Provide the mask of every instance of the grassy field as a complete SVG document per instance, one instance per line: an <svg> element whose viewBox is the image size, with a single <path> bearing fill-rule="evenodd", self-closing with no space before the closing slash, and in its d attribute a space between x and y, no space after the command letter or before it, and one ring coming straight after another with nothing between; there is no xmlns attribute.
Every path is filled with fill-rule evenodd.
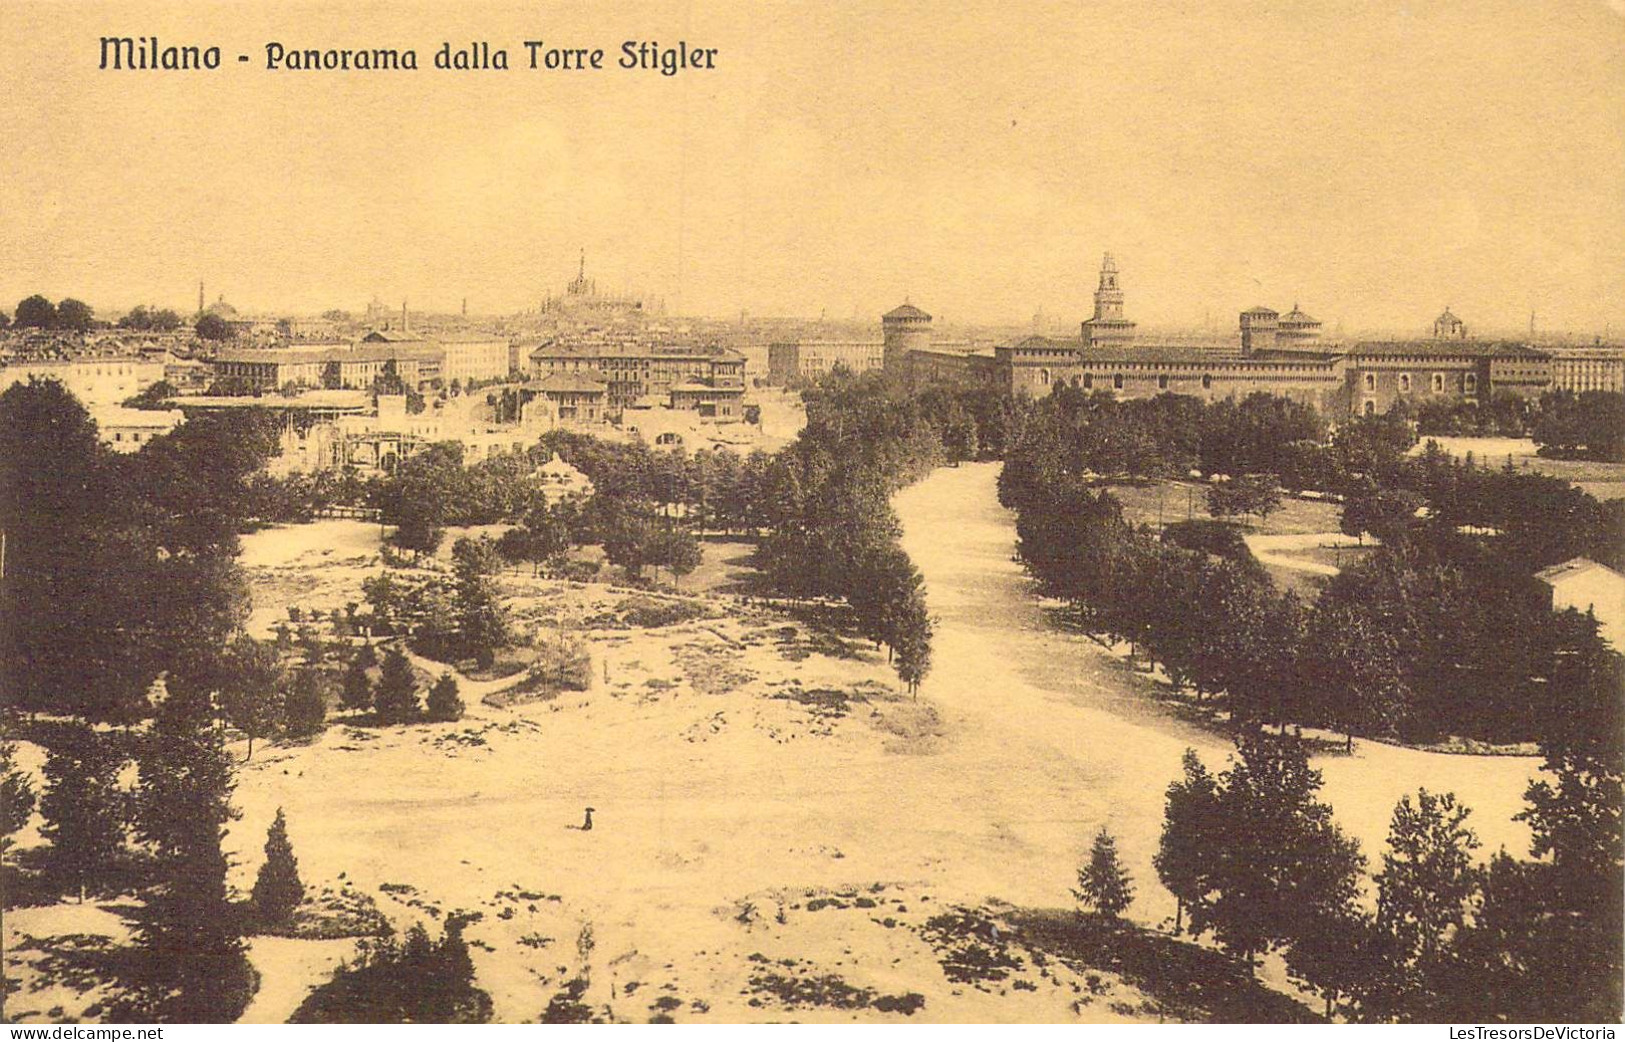
<svg viewBox="0 0 1625 1042"><path fill-rule="evenodd" d="M1126 518L1135 523L1157 525L1192 519L1207 519L1206 484L1175 481L1155 481L1142 484L1118 484L1110 486L1111 493L1122 502ZM1338 531L1341 508L1337 504L1283 497L1280 507L1263 520L1253 517L1233 519L1241 533L1277 535Z"/></svg>
<svg viewBox="0 0 1625 1042"><path fill-rule="evenodd" d="M1461 458L1471 452L1478 464L1497 468L1505 466L1509 459L1517 470L1564 478L1599 499L1605 500L1625 497L1625 464L1577 460L1558 460L1538 456L1535 444L1527 439L1459 437L1422 438L1414 452L1423 452L1428 441L1437 441L1448 454Z"/></svg>

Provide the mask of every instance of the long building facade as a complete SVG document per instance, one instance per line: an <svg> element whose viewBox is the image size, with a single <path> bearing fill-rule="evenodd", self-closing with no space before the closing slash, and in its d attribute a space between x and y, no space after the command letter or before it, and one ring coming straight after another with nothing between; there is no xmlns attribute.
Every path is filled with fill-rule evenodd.
<svg viewBox="0 0 1625 1042"><path fill-rule="evenodd" d="M1321 343L1321 323L1295 306L1285 315L1263 306L1239 314L1240 352L1233 355L1184 346L1137 342L1133 323L1124 318L1118 268L1108 253L1101 269L1094 316L1082 324L1077 340L1033 336L983 352L957 353L931 347L929 314L907 304L882 318L887 368L916 383L949 382L1033 397L1048 394L1058 383L1133 399L1171 392L1214 401L1262 392L1303 402L1331 415L1373 415L1385 413L1401 400L1445 399L1477 402L1502 393L1534 398L1556 386L1554 373L1591 363L1585 377L1602 384L1609 379L1603 360L1577 357L1570 363L1557 362L1551 354L1520 342L1465 339L1459 321L1445 324L1434 339L1328 345Z"/></svg>

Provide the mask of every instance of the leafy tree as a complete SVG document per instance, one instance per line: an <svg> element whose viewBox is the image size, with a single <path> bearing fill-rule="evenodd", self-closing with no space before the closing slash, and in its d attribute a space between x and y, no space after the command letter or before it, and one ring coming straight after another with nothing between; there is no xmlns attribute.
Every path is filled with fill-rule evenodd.
<svg viewBox="0 0 1625 1042"><path fill-rule="evenodd" d="M1480 844L1464 823L1470 811L1457 803L1453 794L1435 795L1421 789L1414 803L1409 795L1402 798L1395 809L1382 871L1377 875L1378 904L1373 937L1374 971L1372 980L1358 988L1364 1018L1378 1021L1437 1022L1448 1017L1450 994L1460 978L1449 942L1462 927L1480 881L1471 853Z"/></svg>
<svg viewBox="0 0 1625 1042"><path fill-rule="evenodd" d="M0 741L0 854L9 846L11 836L26 826L32 815L38 798L26 774L15 765L16 743Z"/></svg>
<svg viewBox="0 0 1625 1042"><path fill-rule="evenodd" d="M17 306L13 320L13 324L20 328L32 328L47 329L54 328L57 323L57 310L55 305L42 295L36 294L20 301Z"/></svg>
<svg viewBox="0 0 1625 1042"><path fill-rule="evenodd" d="M1078 871L1078 888L1073 891L1074 896L1085 908L1113 920L1127 909L1133 898L1133 887L1130 875L1120 864L1114 839L1103 825L1094 839L1089 864Z"/></svg>
<svg viewBox="0 0 1625 1042"><path fill-rule="evenodd" d="M1411 696L1397 637L1383 622L1381 605L1337 603L1327 598L1315 607L1302 653L1305 671L1309 674L1310 702L1308 709L1311 720L1345 733L1348 752L1352 752L1354 733L1385 739L1410 732L1409 716Z"/></svg>
<svg viewBox="0 0 1625 1042"><path fill-rule="evenodd" d="M1321 784L1320 773L1309 768L1303 748L1291 739L1244 733L1238 740L1238 756L1219 779L1215 802L1217 823L1207 882L1212 896L1190 907L1191 928L1196 934L1212 930L1220 943L1252 964L1255 955L1288 944L1307 931L1311 920L1328 918L1353 904L1363 861L1355 842L1345 837L1331 821L1330 807L1313 799Z"/></svg>
<svg viewBox="0 0 1625 1042"><path fill-rule="evenodd" d="M232 326L224 318L212 313L206 313L197 318L194 329L200 339L212 341L221 341L232 339L235 335Z"/></svg>
<svg viewBox="0 0 1625 1042"><path fill-rule="evenodd" d="M391 648L382 661L382 675L374 696L374 705L380 724L391 725L415 721L421 713L416 679L411 663L399 648Z"/></svg>
<svg viewBox="0 0 1625 1042"><path fill-rule="evenodd" d="M297 862L288 838L283 809L279 808L269 830L264 848L265 859L258 872L252 892L253 905L261 922L273 926L279 926L287 923L304 898L305 888L299 876Z"/></svg>
<svg viewBox="0 0 1625 1042"><path fill-rule="evenodd" d="M47 876L62 885L77 890L82 902L89 888L96 886L124 849L127 798L118 781L126 761L111 739L82 724L66 730L51 746L43 769L47 787L39 806L45 822L41 832L51 843L46 860Z"/></svg>
<svg viewBox="0 0 1625 1042"><path fill-rule="evenodd" d="M1279 507L1281 500L1276 477L1272 474L1245 474L1237 476L1226 482L1215 483L1208 488L1207 501L1209 512L1215 517L1256 514L1262 520Z"/></svg>
<svg viewBox="0 0 1625 1042"><path fill-rule="evenodd" d="M176 388L166 380L160 379L124 401L123 406L128 408L154 410L167 408L167 400L176 396L177 392Z"/></svg>
<svg viewBox="0 0 1625 1042"><path fill-rule="evenodd" d="M1209 892L1208 876L1209 854L1218 841L1217 831L1222 827L1218 814L1217 783L1193 749L1186 749L1183 758L1183 777L1170 784L1167 791L1165 817L1158 850L1152 859L1160 881L1177 898L1175 932L1179 931L1182 916L1186 910L1205 901Z"/></svg>
<svg viewBox="0 0 1625 1042"><path fill-rule="evenodd" d="M284 672L280 656L275 648L245 635L233 642L226 656L222 676L222 694L227 719L247 736L248 744L245 760L251 760L255 739L272 735L284 722L286 713L283 690Z"/></svg>
<svg viewBox="0 0 1625 1042"><path fill-rule="evenodd" d="M446 672L430 687L426 704L426 718L431 721L442 722L453 722L461 719L466 708L460 697L457 680L450 672Z"/></svg>
<svg viewBox="0 0 1625 1042"><path fill-rule="evenodd" d="M83 302L73 298L66 298L59 302L56 311L56 327L77 332L84 332L92 328L94 317L92 308Z"/></svg>

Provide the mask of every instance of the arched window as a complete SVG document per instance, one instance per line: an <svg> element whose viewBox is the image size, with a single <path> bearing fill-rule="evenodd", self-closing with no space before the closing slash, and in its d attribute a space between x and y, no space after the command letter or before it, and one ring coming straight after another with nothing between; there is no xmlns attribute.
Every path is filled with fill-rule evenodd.
<svg viewBox="0 0 1625 1042"><path fill-rule="evenodd" d="M1039 376L1040 382L1043 386L1049 386L1051 382L1051 372L1047 367L1040 370Z"/></svg>
<svg viewBox="0 0 1625 1042"><path fill-rule="evenodd" d="M1158 376L1158 386L1159 390L1166 390L1169 386L1169 377L1164 374Z"/></svg>
<svg viewBox="0 0 1625 1042"><path fill-rule="evenodd" d="M1093 389L1093 373L1085 373L1083 376L1083 389Z"/></svg>
<svg viewBox="0 0 1625 1042"><path fill-rule="evenodd" d="M1124 377L1122 373L1116 373L1113 377L1113 388L1119 390L1123 388L1124 384Z"/></svg>
<svg viewBox="0 0 1625 1042"><path fill-rule="evenodd" d="M1204 390L1212 388L1212 378L1211 374L1203 374L1201 381L1202 387Z"/></svg>

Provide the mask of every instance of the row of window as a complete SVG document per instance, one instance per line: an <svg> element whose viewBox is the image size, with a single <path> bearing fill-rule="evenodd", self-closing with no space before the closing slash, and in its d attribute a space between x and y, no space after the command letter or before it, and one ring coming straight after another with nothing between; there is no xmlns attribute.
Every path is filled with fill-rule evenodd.
<svg viewBox="0 0 1625 1042"><path fill-rule="evenodd" d="M1432 393L1444 393L1446 388L1446 373L1435 372L1430 375L1430 389ZM1401 371L1398 375L1398 388L1401 393L1410 393L1413 389L1413 378L1411 373ZM1462 379L1462 390L1467 393L1474 393L1477 389L1477 375L1473 373L1464 373ZM1376 374L1369 372L1363 375L1364 388L1367 392L1376 390Z"/></svg>
<svg viewBox="0 0 1625 1042"><path fill-rule="evenodd" d="M1084 373L1081 378L1081 387L1086 390L1095 388L1094 373ZM1125 375L1121 373L1115 373L1112 377L1112 389L1121 390L1125 385ZM1040 370L1039 376L1041 385L1048 386L1052 381L1052 375L1050 370L1046 368ZM1170 377L1165 374L1157 376L1157 383L1159 390L1167 390L1170 386ZM1210 389L1212 385L1212 376L1204 373L1201 377L1201 385L1203 389ZM1078 383L1075 378L1074 385Z"/></svg>

